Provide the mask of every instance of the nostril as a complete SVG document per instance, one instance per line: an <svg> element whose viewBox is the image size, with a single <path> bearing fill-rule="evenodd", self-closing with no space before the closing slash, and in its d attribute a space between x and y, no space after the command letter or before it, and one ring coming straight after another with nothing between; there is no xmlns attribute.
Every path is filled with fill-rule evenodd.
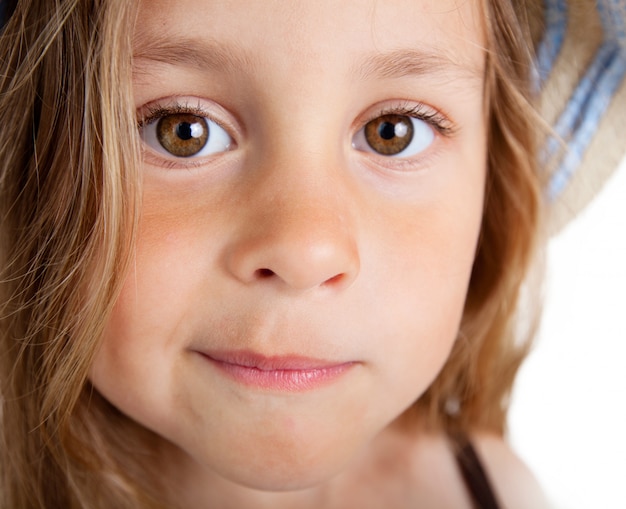
<svg viewBox="0 0 626 509"><path fill-rule="evenodd" d="M280 274L268 268L261 268L254 271L255 279L258 280L270 279L278 276L280 279ZM326 280L321 283L322 285L330 287L340 285L346 278L346 273L340 273ZM292 284L294 283L292 280Z"/></svg>
<svg viewBox="0 0 626 509"><path fill-rule="evenodd" d="M334 276L326 280L324 284L332 286L340 283L345 279L345 275L346 274L342 273Z"/></svg>
<svg viewBox="0 0 626 509"><path fill-rule="evenodd" d="M275 275L275 274L272 270L265 268L261 268L256 271L256 273L259 279L262 279L269 278Z"/></svg>

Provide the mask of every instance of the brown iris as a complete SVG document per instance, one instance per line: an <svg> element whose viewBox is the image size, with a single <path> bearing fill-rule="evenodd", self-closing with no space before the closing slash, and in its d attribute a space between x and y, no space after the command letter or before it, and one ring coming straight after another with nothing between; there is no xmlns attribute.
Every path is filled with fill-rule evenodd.
<svg viewBox="0 0 626 509"><path fill-rule="evenodd" d="M408 147L413 137L414 131L413 125L410 118L406 116L393 114L387 114L379 117L369 122L365 126L364 133L365 139L369 146L376 152L383 155L397 155Z"/></svg>
<svg viewBox="0 0 626 509"><path fill-rule="evenodd" d="M206 144L209 138L209 127L207 121L202 117L192 114L183 113L179 114L174 114L165 116L159 119L156 128L156 134L159 142L165 150L177 157L189 157L195 155L201 151Z"/></svg>

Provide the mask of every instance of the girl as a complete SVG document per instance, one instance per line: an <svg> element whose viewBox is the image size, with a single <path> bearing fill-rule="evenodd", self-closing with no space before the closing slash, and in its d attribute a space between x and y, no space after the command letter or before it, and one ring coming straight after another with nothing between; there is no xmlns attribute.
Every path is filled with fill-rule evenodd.
<svg viewBox="0 0 626 509"><path fill-rule="evenodd" d="M321 2L33 0L6 4L9 17L0 41L0 183L2 223L1 391L2 395L2 507L142 508L147 507L472 507L542 507L545 503L536 483L503 442L507 394L528 345L514 319L522 284L531 263L540 228L542 179L535 167L536 115L531 105L532 29L540 26L541 6L530 2L427 0Z"/></svg>

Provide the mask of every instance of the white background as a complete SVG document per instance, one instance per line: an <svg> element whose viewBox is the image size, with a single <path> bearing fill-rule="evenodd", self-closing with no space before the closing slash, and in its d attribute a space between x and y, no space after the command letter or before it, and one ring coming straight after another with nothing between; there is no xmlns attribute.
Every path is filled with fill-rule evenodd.
<svg viewBox="0 0 626 509"><path fill-rule="evenodd" d="M548 251L548 277L543 320L535 348L522 368L514 392L509 424L509 437L513 447L534 472L556 509L626 509L626 159L621 166L591 205L551 242Z"/></svg>

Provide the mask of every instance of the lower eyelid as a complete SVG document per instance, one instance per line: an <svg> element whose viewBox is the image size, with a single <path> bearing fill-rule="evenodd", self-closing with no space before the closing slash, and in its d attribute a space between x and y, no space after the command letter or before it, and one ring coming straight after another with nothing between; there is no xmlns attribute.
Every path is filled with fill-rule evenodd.
<svg viewBox="0 0 626 509"><path fill-rule="evenodd" d="M172 155L164 149L159 150L158 140L152 139L153 145L145 143L152 152L158 152L153 157L164 160L159 164L164 165L167 159L167 165L179 167L184 166L198 166L206 163L206 158L211 159L214 155L235 149L238 145L231 126L220 121L214 120L214 115L201 105L204 100L192 98L188 100L173 102L169 100L154 102L138 109L138 129L142 132L154 126L160 118L166 115L179 113L200 116L207 119L211 124L224 131L230 139L229 143L217 152L199 156L183 157ZM454 133L456 129L454 125L445 114L438 110L422 103L411 101L402 101L387 107L381 107L374 115L369 115L366 123L385 115L397 115L413 118L412 122L421 123L428 126L432 133L433 139L427 141L426 146L408 155L403 152L391 156L379 154L375 151L366 150L374 155L398 160L418 156L429 148L439 135L446 137ZM363 126L354 134L352 146L356 148L367 146L362 137ZM219 104L214 104L217 111L223 110ZM224 115L228 115L228 110L224 110Z"/></svg>

